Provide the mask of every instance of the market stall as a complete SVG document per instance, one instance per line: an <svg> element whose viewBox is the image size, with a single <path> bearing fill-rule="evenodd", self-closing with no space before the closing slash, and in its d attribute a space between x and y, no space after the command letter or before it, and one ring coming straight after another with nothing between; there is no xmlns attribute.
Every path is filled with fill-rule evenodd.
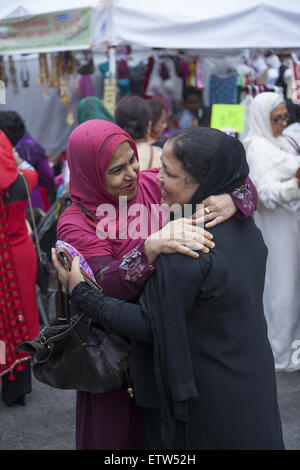
<svg viewBox="0 0 300 470"><path fill-rule="evenodd" d="M0 15L3 23L18 13L22 15L15 23L25 26L31 21L31 29L25 28L29 34L20 42L6 47L1 39L3 31L0 25L0 51L4 65L0 71L0 78L8 77L5 109L14 109L23 115L30 130L52 156L57 156L65 148L69 134L76 124L78 101L83 94L79 81L83 75L88 75L95 95L104 99L115 94L119 97L130 94L137 94L146 98L162 92L169 99L172 110L175 114L179 107L184 86L190 85L203 89L203 103L209 106L216 103L229 104L249 103L249 98L264 90L279 87L291 98L298 92L291 87L297 83L300 9L298 1L293 0L284 6L279 0L261 2L232 0L225 3L218 0L205 4L196 0L190 0L184 3L154 0L150 3L131 0L104 0L97 2L75 1L63 1L64 11L58 1L53 1L46 12L41 2L22 0L23 11L18 10L19 0L13 0L6 9L0 7ZM54 31L66 34L64 38L54 36L55 44L36 42L36 38L46 38L46 33L29 37L35 22L39 18L39 31L44 31L42 20L54 18ZM79 75L80 54L87 66L88 74ZM58 87L54 74L61 76ZM115 88L111 80L114 76L117 80ZM24 9L31 14L24 17ZM82 12L82 18L78 19L78 12ZM59 60L61 69L57 72Z"/></svg>
<svg viewBox="0 0 300 470"><path fill-rule="evenodd" d="M91 49L104 50L107 44L107 35L108 11L106 2L100 2L96 8L91 8L90 2L64 2L64 6L74 8L61 10L61 4L54 1L48 10L44 10L41 2L23 2L24 7L18 7L0 21L0 79L6 83L6 104L1 104L3 110L15 110L25 119L28 130L44 147L48 155L56 158L66 147L68 138L77 121L77 111L78 101L89 91L97 95L101 93L99 81L95 69ZM10 8L17 4L17 2L10 2Z"/></svg>

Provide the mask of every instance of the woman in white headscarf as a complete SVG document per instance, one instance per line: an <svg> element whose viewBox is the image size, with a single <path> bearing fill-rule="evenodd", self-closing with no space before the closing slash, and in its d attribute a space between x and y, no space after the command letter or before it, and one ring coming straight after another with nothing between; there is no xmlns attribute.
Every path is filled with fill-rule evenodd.
<svg viewBox="0 0 300 470"><path fill-rule="evenodd" d="M266 92L255 97L251 106L250 123L249 132L244 142L250 171L249 175L256 187L258 195L258 208L254 216L256 224L260 228L269 251L267 265L264 299L264 306L268 327L268 333L274 356L276 370L292 371L300 369L300 195L299 182L296 173L300 165L300 157L282 135L282 131L286 127L288 119L287 109L283 98L277 93Z"/></svg>

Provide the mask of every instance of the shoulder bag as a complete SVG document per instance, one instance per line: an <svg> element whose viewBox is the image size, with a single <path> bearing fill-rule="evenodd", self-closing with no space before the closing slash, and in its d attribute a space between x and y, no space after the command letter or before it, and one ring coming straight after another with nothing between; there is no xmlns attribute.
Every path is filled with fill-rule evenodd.
<svg viewBox="0 0 300 470"><path fill-rule="evenodd" d="M58 290L50 297L49 312L49 324L40 333L36 341L26 342L19 346L18 350L31 353L32 357L33 374L40 381L53 387L61 389L69 389L99 393L119 389L127 384L129 396L133 397L133 391L130 385L130 343L123 337L93 325L90 318L79 312L74 311L69 294L62 291L62 284L58 280ZM68 272L71 268L72 258L66 249L62 248L57 251L57 256ZM101 290L100 286L86 273L82 269L81 271L85 280L91 288Z"/></svg>

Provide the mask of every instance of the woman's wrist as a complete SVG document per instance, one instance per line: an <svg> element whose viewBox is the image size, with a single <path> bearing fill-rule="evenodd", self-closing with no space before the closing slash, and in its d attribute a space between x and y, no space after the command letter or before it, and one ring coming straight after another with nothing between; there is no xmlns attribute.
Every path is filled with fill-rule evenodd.
<svg viewBox="0 0 300 470"><path fill-rule="evenodd" d="M161 241L152 239L150 235L145 241L144 244L144 253L147 257L150 266L153 265L160 253L160 248L159 250L160 242Z"/></svg>

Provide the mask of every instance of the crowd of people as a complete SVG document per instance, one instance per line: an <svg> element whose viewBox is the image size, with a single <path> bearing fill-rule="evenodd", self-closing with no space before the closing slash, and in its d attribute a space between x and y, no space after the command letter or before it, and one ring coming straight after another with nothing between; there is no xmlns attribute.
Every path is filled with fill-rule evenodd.
<svg viewBox="0 0 300 470"><path fill-rule="evenodd" d="M37 260L27 208L29 190L37 218L44 218L50 208L49 192L54 188L57 193L55 204L63 192L72 201L60 214L56 229L57 244L64 243L79 253L101 287L101 292L92 291L82 277L78 258L74 258L68 284L72 303L96 324L127 337L131 342L134 397L129 396L125 388L99 394L77 390L76 417L76 448L83 450L190 449L284 449L276 386L276 371L296 371L300 369L300 361L295 359L295 350L300 339L299 257L300 209L300 147L297 142L297 116L292 123L287 106L297 115L297 105L287 102L279 93L263 92L253 99L247 137L242 141L210 127L211 108L203 105L200 90L188 86L184 91L181 111L173 117L167 102L159 97L145 100L139 96L127 96L119 99L113 117L96 96L81 99L78 109L78 124L69 137L63 172L62 192L55 184L54 171L43 149L27 131L22 118L15 111L0 112L0 266L2 288L0 292L0 338L6 345L6 364L0 364L2 398L8 406L25 403L25 397L31 390L30 355L16 351L18 345L37 336L39 329L39 314L36 301ZM137 205L145 209L141 230L134 237L129 229L124 237L123 228L135 225ZM60 264L52 246L52 263L66 289L66 272ZM114 228L99 209L102 205L112 207L116 218ZM204 227L199 226L198 204L204 208ZM161 218L161 207L169 209L169 218ZM126 212L120 210L120 198L126 198ZM182 217L186 205L192 208L190 217ZM104 235L99 237L99 225Z"/></svg>

